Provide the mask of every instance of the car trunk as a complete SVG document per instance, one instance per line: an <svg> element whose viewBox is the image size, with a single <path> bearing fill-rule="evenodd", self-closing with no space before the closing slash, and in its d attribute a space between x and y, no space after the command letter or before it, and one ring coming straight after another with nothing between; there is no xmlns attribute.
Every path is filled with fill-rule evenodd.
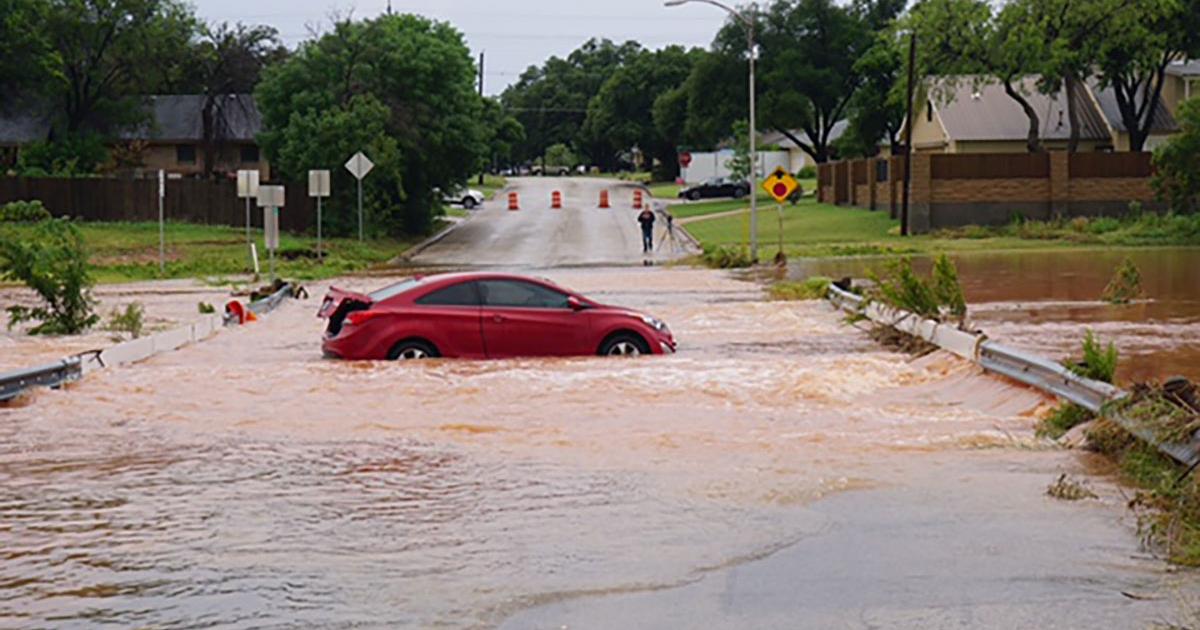
<svg viewBox="0 0 1200 630"><path fill-rule="evenodd" d="M369 310L374 302L368 295L342 290L335 287L331 287L322 304L317 317L329 319L325 334L329 337L336 337L341 331L347 316L353 312Z"/></svg>

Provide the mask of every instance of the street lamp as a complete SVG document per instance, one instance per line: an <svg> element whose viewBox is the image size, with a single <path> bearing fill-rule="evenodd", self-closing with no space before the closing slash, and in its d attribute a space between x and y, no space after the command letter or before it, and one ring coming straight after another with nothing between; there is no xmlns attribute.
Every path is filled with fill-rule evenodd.
<svg viewBox="0 0 1200 630"><path fill-rule="evenodd" d="M675 7L694 2L709 4L724 10L742 22L746 29L749 61L749 143L752 167L750 193L751 206L750 237L751 259L757 263L758 257L757 208L757 181L758 169L756 111L756 88L755 71L757 51L754 34L755 24L752 14L748 16L725 4L716 0L666 0L665 7ZM750 11L754 11L754 5L750 4Z"/></svg>

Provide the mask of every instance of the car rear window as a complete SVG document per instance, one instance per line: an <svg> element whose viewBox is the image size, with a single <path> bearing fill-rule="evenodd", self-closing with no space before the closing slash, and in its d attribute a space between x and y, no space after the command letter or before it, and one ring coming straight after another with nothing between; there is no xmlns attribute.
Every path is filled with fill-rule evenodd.
<svg viewBox="0 0 1200 630"><path fill-rule="evenodd" d="M416 300L418 305L456 306L479 306L478 292L473 282L464 282L434 291Z"/></svg>
<svg viewBox="0 0 1200 630"><path fill-rule="evenodd" d="M405 280L368 294L372 301L377 303L400 294L414 287L420 283L420 280L413 278Z"/></svg>

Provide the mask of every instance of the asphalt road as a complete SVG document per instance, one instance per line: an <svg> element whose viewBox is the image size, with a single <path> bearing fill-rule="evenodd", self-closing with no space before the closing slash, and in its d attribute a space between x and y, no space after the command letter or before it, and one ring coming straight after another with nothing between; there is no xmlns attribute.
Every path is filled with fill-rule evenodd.
<svg viewBox="0 0 1200 630"><path fill-rule="evenodd" d="M690 251L682 242L665 239L666 227L662 219L656 224L655 251L647 257L642 251L640 230L632 204L634 187L628 183L596 178L532 178L511 178L509 189L501 192L443 239L413 257L412 262L419 265L526 267L540 268L611 265L643 265L646 261L663 262L687 255ZM520 210L508 211L508 191L517 192ZM611 209L598 209L600 192L609 190ZM562 192L563 209L551 209L551 198L554 191Z"/></svg>

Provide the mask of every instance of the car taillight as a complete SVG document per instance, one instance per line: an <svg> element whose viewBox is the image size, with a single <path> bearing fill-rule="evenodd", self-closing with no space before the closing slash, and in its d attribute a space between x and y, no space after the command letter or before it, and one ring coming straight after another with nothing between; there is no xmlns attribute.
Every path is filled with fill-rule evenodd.
<svg viewBox="0 0 1200 630"><path fill-rule="evenodd" d="M349 313L346 318L346 323L353 326L359 326L382 313L378 311L364 310Z"/></svg>

